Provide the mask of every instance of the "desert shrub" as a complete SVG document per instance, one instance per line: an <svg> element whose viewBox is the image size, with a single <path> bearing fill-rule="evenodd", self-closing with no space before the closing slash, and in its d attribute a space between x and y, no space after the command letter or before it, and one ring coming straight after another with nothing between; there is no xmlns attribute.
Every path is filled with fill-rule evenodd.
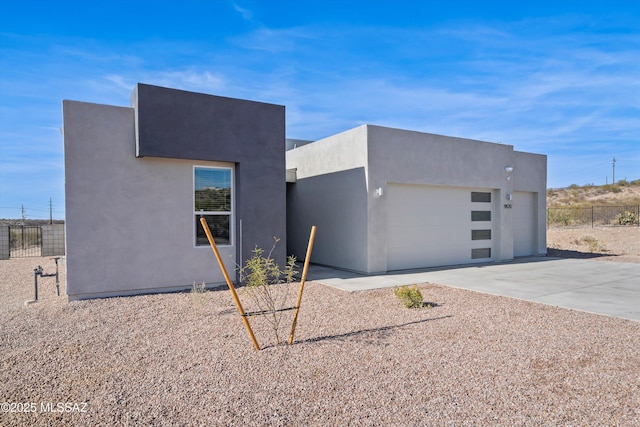
<svg viewBox="0 0 640 427"><path fill-rule="evenodd" d="M276 346L280 344L279 330L284 309L291 301L289 290L290 286L276 286L292 283L297 272L295 268L296 259L293 255L288 257L286 266L282 269L271 256L279 239L276 239L270 252L265 256L263 249L256 247L252 252L252 257L246 261L245 266L239 269L241 281L245 284L244 292L250 298L257 310L254 314L262 316L269 324L275 336Z"/></svg>
<svg viewBox="0 0 640 427"><path fill-rule="evenodd" d="M626 179L622 179L615 183L619 186L628 186L630 184L628 180Z"/></svg>
<svg viewBox="0 0 640 427"><path fill-rule="evenodd" d="M619 186L615 184L607 184L609 185L605 185L602 187L605 191L615 193L619 193L621 190Z"/></svg>
<svg viewBox="0 0 640 427"><path fill-rule="evenodd" d="M587 235L582 238L582 241L588 245L590 252L594 252L599 250L600 246L597 239L593 236Z"/></svg>
<svg viewBox="0 0 640 427"><path fill-rule="evenodd" d="M557 193L554 189L550 188L547 191L547 197L552 197L556 195Z"/></svg>
<svg viewBox="0 0 640 427"><path fill-rule="evenodd" d="M594 237L589 235L585 236L583 236L581 241L577 242L577 244L581 244L583 243L587 244L590 252L609 252L609 250Z"/></svg>
<svg viewBox="0 0 640 427"><path fill-rule="evenodd" d="M395 287L394 291L395 295L399 298L405 307L410 308L419 308L423 307L423 297L416 284L410 287L408 286Z"/></svg>
<svg viewBox="0 0 640 427"><path fill-rule="evenodd" d="M570 212L566 209L548 209L548 219L549 225L557 225L566 226L570 225L571 221L571 216Z"/></svg>
<svg viewBox="0 0 640 427"><path fill-rule="evenodd" d="M636 213L630 211L626 211L622 213L619 213L616 217L617 222L621 225L633 225L637 224L638 220Z"/></svg>

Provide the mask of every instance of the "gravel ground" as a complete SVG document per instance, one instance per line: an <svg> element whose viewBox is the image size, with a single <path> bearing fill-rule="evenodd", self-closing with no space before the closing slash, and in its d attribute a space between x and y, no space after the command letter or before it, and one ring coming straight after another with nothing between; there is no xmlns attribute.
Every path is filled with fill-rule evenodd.
<svg viewBox="0 0 640 427"><path fill-rule="evenodd" d="M40 263L48 273L54 269L53 261L42 257L0 261L0 426L228 425L479 426L640 426L640 323L431 284L420 284L421 292L434 307L411 310L404 308L389 289L348 294L313 282L307 283L294 344L277 346L262 318L250 318L263 351L254 351L228 291L210 291L203 294L180 293L72 302L55 295L54 279L41 279L39 303L23 305L33 295L33 268ZM288 335L289 320L285 318L284 335Z"/></svg>
<svg viewBox="0 0 640 427"><path fill-rule="evenodd" d="M550 228L547 232L548 255L575 258L589 258L595 260L640 263L640 227L636 226L616 227L611 227Z"/></svg>

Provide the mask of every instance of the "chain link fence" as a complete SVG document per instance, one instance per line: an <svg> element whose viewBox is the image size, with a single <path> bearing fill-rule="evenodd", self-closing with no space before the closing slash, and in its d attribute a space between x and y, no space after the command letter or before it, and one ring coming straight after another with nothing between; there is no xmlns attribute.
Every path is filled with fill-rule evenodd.
<svg viewBox="0 0 640 427"><path fill-rule="evenodd" d="M594 206L583 208L547 208L547 227L588 227L611 226L640 226L640 204L633 206Z"/></svg>

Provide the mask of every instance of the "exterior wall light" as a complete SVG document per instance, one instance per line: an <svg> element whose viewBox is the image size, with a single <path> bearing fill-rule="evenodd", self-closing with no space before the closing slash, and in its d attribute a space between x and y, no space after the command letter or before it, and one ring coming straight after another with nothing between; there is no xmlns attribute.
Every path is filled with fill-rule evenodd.
<svg viewBox="0 0 640 427"><path fill-rule="evenodd" d="M505 169L506 172L513 172L514 168L511 166L506 166Z"/></svg>
<svg viewBox="0 0 640 427"><path fill-rule="evenodd" d="M375 190L375 195L379 197L383 196L383 189L384 188L380 187Z"/></svg>
<svg viewBox="0 0 640 427"><path fill-rule="evenodd" d="M507 201L511 201L512 199L512 195L511 193L507 193L506 195L506 199Z"/></svg>

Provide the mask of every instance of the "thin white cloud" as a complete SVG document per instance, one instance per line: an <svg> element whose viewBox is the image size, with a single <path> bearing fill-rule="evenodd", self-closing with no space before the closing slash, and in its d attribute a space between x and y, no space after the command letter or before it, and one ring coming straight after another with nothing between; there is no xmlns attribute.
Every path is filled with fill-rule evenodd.
<svg viewBox="0 0 640 427"><path fill-rule="evenodd" d="M224 78L209 71L181 70L165 71L157 73L150 73L146 75L147 79L146 83L150 83L170 87L193 90L200 90L208 92L219 90L224 86Z"/></svg>
<svg viewBox="0 0 640 427"><path fill-rule="evenodd" d="M251 11L247 9L242 7L236 2L232 2L232 5L235 11L239 13L243 18L244 19L248 21L252 21L253 19L253 15Z"/></svg>
<svg viewBox="0 0 640 427"><path fill-rule="evenodd" d="M107 81L112 83L118 87L122 89L126 89L131 90L132 86L132 83L126 80L123 76L117 75L108 75L104 77Z"/></svg>

